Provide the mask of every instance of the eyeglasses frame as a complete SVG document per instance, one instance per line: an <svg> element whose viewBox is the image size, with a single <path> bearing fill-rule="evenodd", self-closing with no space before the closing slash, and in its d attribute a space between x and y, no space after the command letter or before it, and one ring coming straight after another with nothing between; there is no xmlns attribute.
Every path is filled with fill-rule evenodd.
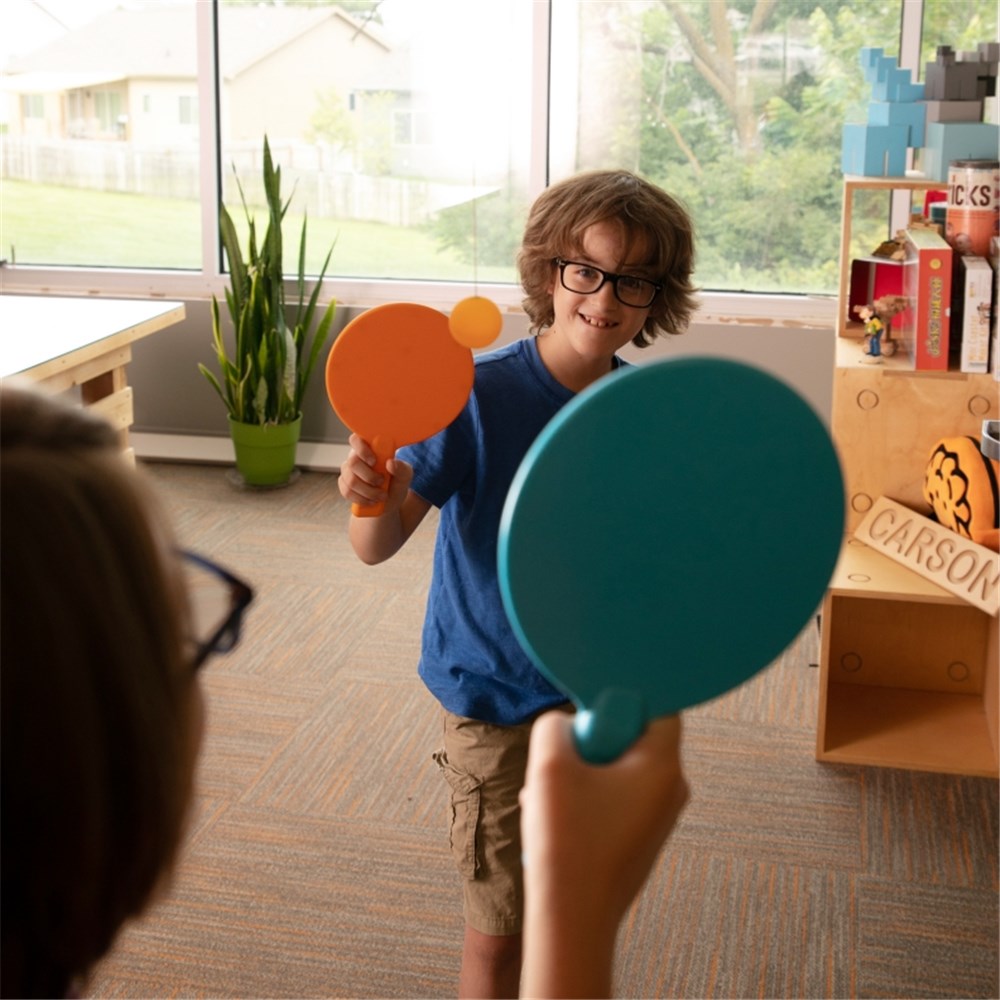
<svg viewBox="0 0 1000 1000"><path fill-rule="evenodd" d="M644 309L650 307L664 286L649 279L630 274L614 273L585 262L575 261L557 257L552 260L559 269L560 282L565 289L576 294L586 295L595 294L610 281L616 298L619 302L631 308ZM588 292L582 292L567 285L565 278L565 268L570 265L574 265L591 269L601 274L602 280L597 287ZM619 292L618 281L624 278L646 282L651 285L654 290L648 302L643 305L638 305L625 301Z"/></svg>
<svg viewBox="0 0 1000 1000"><path fill-rule="evenodd" d="M207 640L197 640L197 647L192 662L192 670L197 672L209 657L216 653L225 653L231 651L240 642L243 614L254 598L254 591L252 587L229 571L206 557L189 550L177 550L181 558L215 576L228 586L231 596L231 606L229 612L220 625Z"/></svg>

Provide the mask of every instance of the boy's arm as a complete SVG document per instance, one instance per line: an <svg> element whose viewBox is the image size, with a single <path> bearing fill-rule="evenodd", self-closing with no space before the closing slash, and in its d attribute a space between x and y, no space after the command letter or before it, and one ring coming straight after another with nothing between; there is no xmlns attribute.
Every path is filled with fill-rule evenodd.
<svg viewBox="0 0 1000 1000"><path fill-rule="evenodd" d="M386 470L391 478L389 489L384 489L382 476L373 469L377 458L366 442L353 433L350 438L351 452L341 468L338 484L341 493L350 503L362 505L381 502L385 503L384 513L377 517L351 517L348 535L355 552L364 563L372 565L385 561L398 551L420 523L430 507L430 503L409 489L414 469L407 463L393 459L386 462Z"/></svg>
<svg viewBox="0 0 1000 1000"><path fill-rule="evenodd" d="M581 760L573 742L571 717L558 711L540 717L532 732L525 788L521 793L525 886L523 997L610 997L614 947L619 923L639 891L688 798L688 787L680 765L680 717L655 720L635 745L610 765L592 766Z"/></svg>

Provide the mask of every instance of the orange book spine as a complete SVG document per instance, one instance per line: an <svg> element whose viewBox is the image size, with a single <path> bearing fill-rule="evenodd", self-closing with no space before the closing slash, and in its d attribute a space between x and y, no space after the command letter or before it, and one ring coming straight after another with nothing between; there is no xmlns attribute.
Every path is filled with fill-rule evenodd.
<svg viewBox="0 0 1000 1000"><path fill-rule="evenodd" d="M906 339L915 370L948 370L952 273L952 248L936 233L910 231L907 242L907 259L904 268L904 294L910 301L910 314Z"/></svg>

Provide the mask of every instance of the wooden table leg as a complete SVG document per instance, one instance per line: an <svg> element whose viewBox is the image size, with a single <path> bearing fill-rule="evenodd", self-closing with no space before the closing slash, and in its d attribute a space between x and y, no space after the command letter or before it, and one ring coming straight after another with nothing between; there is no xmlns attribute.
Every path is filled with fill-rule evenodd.
<svg viewBox="0 0 1000 1000"><path fill-rule="evenodd" d="M117 429L122 450L131 457L133 453L129 445L129 429L133 418L132 391L127 382L127 375L125 366L119 366L80 383L81 399L84 405L105 417Z"/></svg>

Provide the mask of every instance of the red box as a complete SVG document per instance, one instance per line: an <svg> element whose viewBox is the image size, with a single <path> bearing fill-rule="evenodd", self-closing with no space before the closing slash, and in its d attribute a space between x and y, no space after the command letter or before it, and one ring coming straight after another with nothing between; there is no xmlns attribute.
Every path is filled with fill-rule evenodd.
<svg viewBox="0 0 1000 1000"><path fill-rule="evenodd" d="M916 370L948 370L952 268L952 247L933 229L918 228L906 231L906 257L903 270L903 293L909 301L909 307L903 314L899 329L910 362Z"/></svg>
<svg viewBox="0 0 1000 1000"><path fill-rule="evenodd" d="M847 321L855 323L863 322L855 308L862 306L871 306L875 300L887 295L897 296L903 294L902 280L903 262L885 258L867 257L854 259L851 263ZM895 329L900 325L896 316L890 326Z"/></svg>

